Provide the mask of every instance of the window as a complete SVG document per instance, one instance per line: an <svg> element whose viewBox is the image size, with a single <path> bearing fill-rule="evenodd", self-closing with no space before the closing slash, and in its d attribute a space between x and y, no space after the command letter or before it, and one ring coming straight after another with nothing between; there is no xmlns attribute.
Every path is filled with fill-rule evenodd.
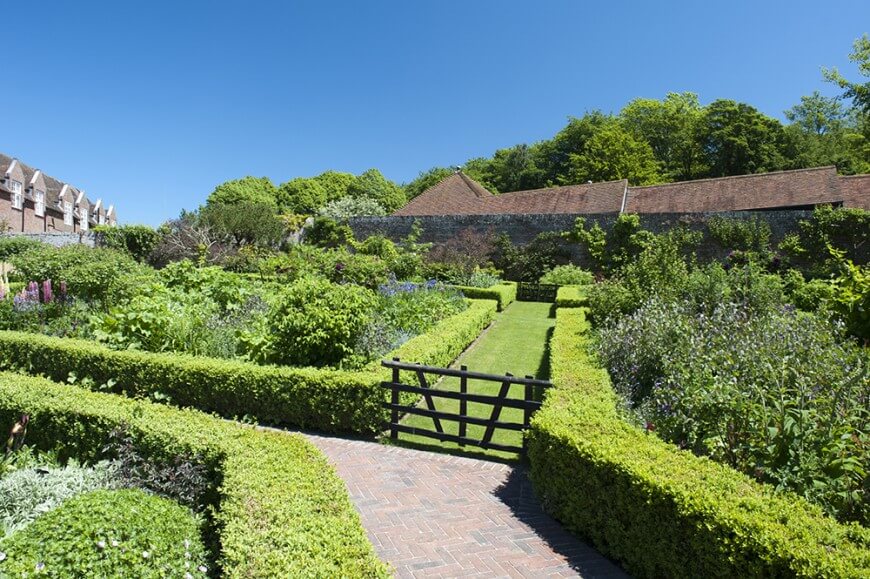
<svg viewBox="0 0 870 579"><path fill-rule="evenodd" d="M45 210L45 191L36 190L34 194L35 212L36 216L44 216Z"/></svg>
<svg viewBox="0 0 870 579"><path fill-rule="evenodd" d="M106 224L105 223L105 216L102 212L99 214L99 218L98 220L100 225Z"/></svg>
<svg viewBox="0 0 870 579"><path fill-rule="evenodd" d="M73 224L73 205L71 201L64 201L64 224L72 226Z"/></svg>
<svg viewBox="0 0 870 579"><path fill-rule="evenodd" d="M12 193L12 207L16 209L22 209L23 203L22 183L18 181L10 179L8 182L8 186Z"/></svg>
<svg viewBox="0 0 870 579"><path fill-rule="evenodd" d="M87 209L82 208L80 211L80 225L81 231L87 231L89 226L88 221Z"/></svg>

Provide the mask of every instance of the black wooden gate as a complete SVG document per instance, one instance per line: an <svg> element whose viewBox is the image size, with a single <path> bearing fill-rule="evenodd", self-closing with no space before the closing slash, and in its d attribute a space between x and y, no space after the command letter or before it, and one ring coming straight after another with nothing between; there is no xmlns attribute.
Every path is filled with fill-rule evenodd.
<svg viewBox="0 0 870 579"><path fill-rule="evenodd" d="M400 432L422 436L443 441L508 452L525 453L524 447L493 443L492 438L496 429L519 431L528 428L532 415L541 405L543 389L552 386L549 382L531 377L520 378L507 374L503 376L473 372L462 366L460 370L427 366L403 362L397 358L390 361L383 361L382 366L392 369L392 381L382 383L382 387L391 389L391 401L383 405L391 410L389 426L391 438L397 439ZM497 396L468 393L468 380L475 380L500 383L501 387ZM400 423L402 413L432 417L433 429L407 426ZM436 381L444 376L459 377L459 391L433 389L426 376L434 376ZM454 399L459 400L460 410L458 414L439 411L435 405L434 398ZM491 405L492 409L489 418L469 417L467 406L469 402ZM400 404L400 392L407 392L422 395L427 408ZM522 423L499 420L504 407L523 409L523 419ZM479 425L486 427L483 437L479 439L467 438L467 424ZM405 384L400 381L401 370L415 373L417 385ZM458 435L445 433L441 420L458 422ZM511 386L524 386L523 398L509 398Z"/></svg>
<svg viewBox="0 0 870 579"><path fill-rule="evenodd" d="M517 301L523 301L544 302L551 303L555 302L558 286L551 284L542 284L523 282L519 282L517 290Z"/></svg>

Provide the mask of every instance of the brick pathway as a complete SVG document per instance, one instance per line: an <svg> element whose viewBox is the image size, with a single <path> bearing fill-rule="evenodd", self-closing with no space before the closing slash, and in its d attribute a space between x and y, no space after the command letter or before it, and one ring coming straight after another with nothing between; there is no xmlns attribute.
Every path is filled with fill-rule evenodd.
<svg viewBox="0 0 870 579"><path fill-rule="evenodd" d="M309 439L327 455L345 482L379 556L394 567L397 577L627 577L620 569L593 549L569 534L555 521L542 512L523 468L492 462L383 445L373 442L308 435Z"/></svg>

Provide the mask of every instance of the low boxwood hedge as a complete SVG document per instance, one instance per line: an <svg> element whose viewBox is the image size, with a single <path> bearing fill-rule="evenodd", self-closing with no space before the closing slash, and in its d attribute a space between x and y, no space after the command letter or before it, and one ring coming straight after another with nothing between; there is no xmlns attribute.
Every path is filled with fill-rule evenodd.
<svg viewBox="0 0 870 579"><path fill-rule="evenodd" d="M135 489L95 490L72 498L37 518L32 524L0 541L0 549L6 557L0 562L0 574L17 577L42 574L53 577L131 577L161 579L167 577L207 577L208 566L200 529L201 519L174 501Z"/></svg>
<svg viewBox="0 0 870 579"><path fill-rule="evenodd" d="M179 454L199 455L208 468L218 494L213 526L219 534L218 562L224 577L386 577L388 568L377 559L342 482L321 452L299 435L262 431L215 418L194 410L183 410L115 395L92 392L70 385L53 383L45 379L0 372L0 425L9 425L23 413L30 415L26 443L42 450L59 449L60 456L92 461L98 460L112 430L122 426L142 454L154 461L170 461Z"/></svg>
<svg viewBox="0 0 870 579"><path fill-rule="evenodd" d="M503 282L487 288L483 288L467 286L451 286L461 291L465 297L470 299L491 300L497 301L498 305L498 311L502 311L516 299L517 291L517 284L514 282Z"/></svg>
<svg viewBox="0 0 870 579"><path fill-rule="evenodd" d="M555 303L556 308L576 308L586 305L587 301L585 286L562 286L558 288Z"/></svg>
<svg viewBox="0 0 870 579"><path fill-rule="evenodd" d="M175 405L195 408L227 417L251 416L262 422L330 432L372 433L380 430L384 414L381 405L386 393L378 385L390 375L376 363L361 371L263 366L244 362L175 354L113 350L91 341L52 337L3 330L0 334L0 367L20 369L65 383L72 376L82 385L137 397L145 396L168 401ZM489 301L472 301L465 311L441 321L429 332L412 339L387 356L430 365L443 366L453 361L494 318L496 303Z"/></svg>
<svg viewBox="0 0 870 579"><path fill-rule="evenodd" d="M870 530L854 525L843 525L824 515L820 509L793 495L780 494L723 465L681 450L618 417L616 397L606 371L596 366L587 355L585 308L557 310L557 324L551 343L552 379L555 385L534 418L529 434L529 455L534 488L549 512L571 529L591 541L603 553L620 561L631 574L647 577L866 577L870 576Z"/></svg>

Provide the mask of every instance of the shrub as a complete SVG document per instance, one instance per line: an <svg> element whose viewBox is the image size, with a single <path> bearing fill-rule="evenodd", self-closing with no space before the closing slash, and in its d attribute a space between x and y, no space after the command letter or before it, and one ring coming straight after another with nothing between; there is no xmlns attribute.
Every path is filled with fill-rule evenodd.
<svg viewBox="0 0 870 579"><path fill-rule="evenodd" d="M323 257L322 274L335 283L342 284L353 284L373 290L387 282L391 273L390 264L377 256L351 253L345 250L335 249L325 253Z"/></svg>
<svg viewBox="0 0 870 579"><path fill-rule="evenodd" d="M322 279L310 277L297 280L280 296L277 304L270 312L266 323L270 338L268 361L279 364L302 366L337 366L349 361L354 352L353 346L372 317L376 304L375 295L366 289L352 285L336 285Z"/></svg>
<svg viewBox="0 0 870 579"><path fill-rule="evenodd" d="M542 408L534 417L528 434L532 481L547 510L571 530L590 540L601 553L619 560L630 574L642 577L683 576L807 576L858 577L870 574L870 532L855 525L842 525L823 515L820 509L795 496L777 493L726 466L686 453L621 419L607 372L595 366L587 355L589 326L581 309L558 309L556 327L550 345L553 388L548 391Z"/></svg>
<svg viewBox="0 0 870 579"><path fill-rule="evenodd" d="M128 576L160 578L170 576L206 576L206 552L199 535L200 520L184 508L168 500L136 490L97 490L72 498L0 543L0 550L5 551L6 557L0 564L0 570L9 576L46 573L51 576Z"/></svg>
<svg viewBox="0 0 870 579"><path fill-rule="evenodd" d="M107 248L91 248L81 245L70 245L59 248L47 245L17 255L11 259L17 271L23 280L40 282L50 280L57 282L66 281L70 295L84 299L105 302L107 297L124 275L142 268L128 254Z"/></svg>
<svg viewBox="0 0 870 579"><path fill-rule="evenodd" d="M461 230L447 242L433 246L427 257L428 265L428 270L427 274L441 280L462 285L461 281L452 276L467 275L489 263L497 249L495 233L490 232L481 233L470 227ZM437 275L438 272L446 272L442 275Z"/></svg>
<svg viewBox="0 0 870 579"><path fill-rule="evenodd" d="M325 248L333 248L345 245L349 240L353 238L353 231L345 224L340 224L335 220L326 216L315 217L311 225L304 228L302 238L304 243L318 247Z"/></svg>
<svg viewBox="0 0 870 579"><path fill-rule="evenodd" d="M594 277L591 272L586 271L577 266L570 264L558 266L547 272L539 279L539 283L563 286L574 285L588 285L594 283Z"/></svg>
<svg viewBox="0 0 870 579"><path fill-rule="evenodd" d="M214 553L224 578L321 576L326 577L387 577L385 566L376 559L343 484L323 455L300 435L258 431L189 410L180 410L112 395L88 392L79 388L11 374L0 374L0 424L8 424L22 412L32 415L27 442L39 448L55 448L60 441L62 454L89 461L99 456L109 432L122 425L148 459L164 463L181 454L201 455L209 468L211 488L219 488L212 529L219 532L219 552ZM156 518L142 528L149 530L161 520ZM79 524L88 524L89 516L84 514ZM156 536L166 536L158 528ZM176 513L184 509L173 505Z"/></svg>
<svg viewBox="0 0 870 579"><path fill-rule="evenodd" d="M382 216L386 215L386 211L382 205L376 201L367 197L352 197L348 196L342 198L330 201L323 206L319 211L320 216L329 218L339 222L344 222L353 217L372 216Z"/></svg>
<svg viewBox="0 0 870 579"><path fill-rule="evenodd" d="M515 246L506 235L502 235L497 241L498 253L494 261L496 267L504 271L505 279L516 281L535 282L548 271L559 265L564 265L569 262L570 254L560 234L553 232L546 232L538 235L528 244L523 246Z"/></svg>
<svg viewBox="0 0 870 579"><path fill-rule="evenodd" d="M513 282L502 282L495 285L485 288L458 285L453 287L461 292L466 297L470 299L493 300L497 301L497 307L498 311L502 311L516 300L517 290L517 284Z"/></svg>
<svg viewBox="0 0 870 579"><path fill-rule="evenodd" d="M814 210L812 217L799 223L799 232L788 235L780 244L779 248L788 264L806 273L810 278L825 277L839 273L842 258L850 260L857 265L867 265L870 261L870 211L858 209L833 208L829 206L821 206Z"/></svg>
<svg viewBox="0 0 870 579"><path fill-rule="evenodd" d="M14 236L0 236L0 262L9 262L13 257L31 250L41 248L45 246L43 243L24 236Z"/></svg>
<svg viewBox="0 0 870 579"><path fill-rule="evenodd" d="M100 463L92 467L83 467L76 464L69 464L64 467L41 467L16 470L0 479L0 530L4 530L7 535L24 527L41 515L50 511L68 499L83 493L102 488L112 488L118 484L115 468L107 463Z"/></svg>
<svg viewBox="0 0 870 579"><path fill-rule="evenodd" d="M583 306L587 303L586 288L579 286L563 286L558 288L555 303L556 308L574 308Z"/></svg>
<svg viewBox="0 0 870 579"><path fill-rule="evenodd" d="M160 239L160 235L154 228L143 225L132 225L110 226L103 225L95 227L93 231L98 234L101 245L108 248L124 252L140 263L147 262Z"/></svg>

